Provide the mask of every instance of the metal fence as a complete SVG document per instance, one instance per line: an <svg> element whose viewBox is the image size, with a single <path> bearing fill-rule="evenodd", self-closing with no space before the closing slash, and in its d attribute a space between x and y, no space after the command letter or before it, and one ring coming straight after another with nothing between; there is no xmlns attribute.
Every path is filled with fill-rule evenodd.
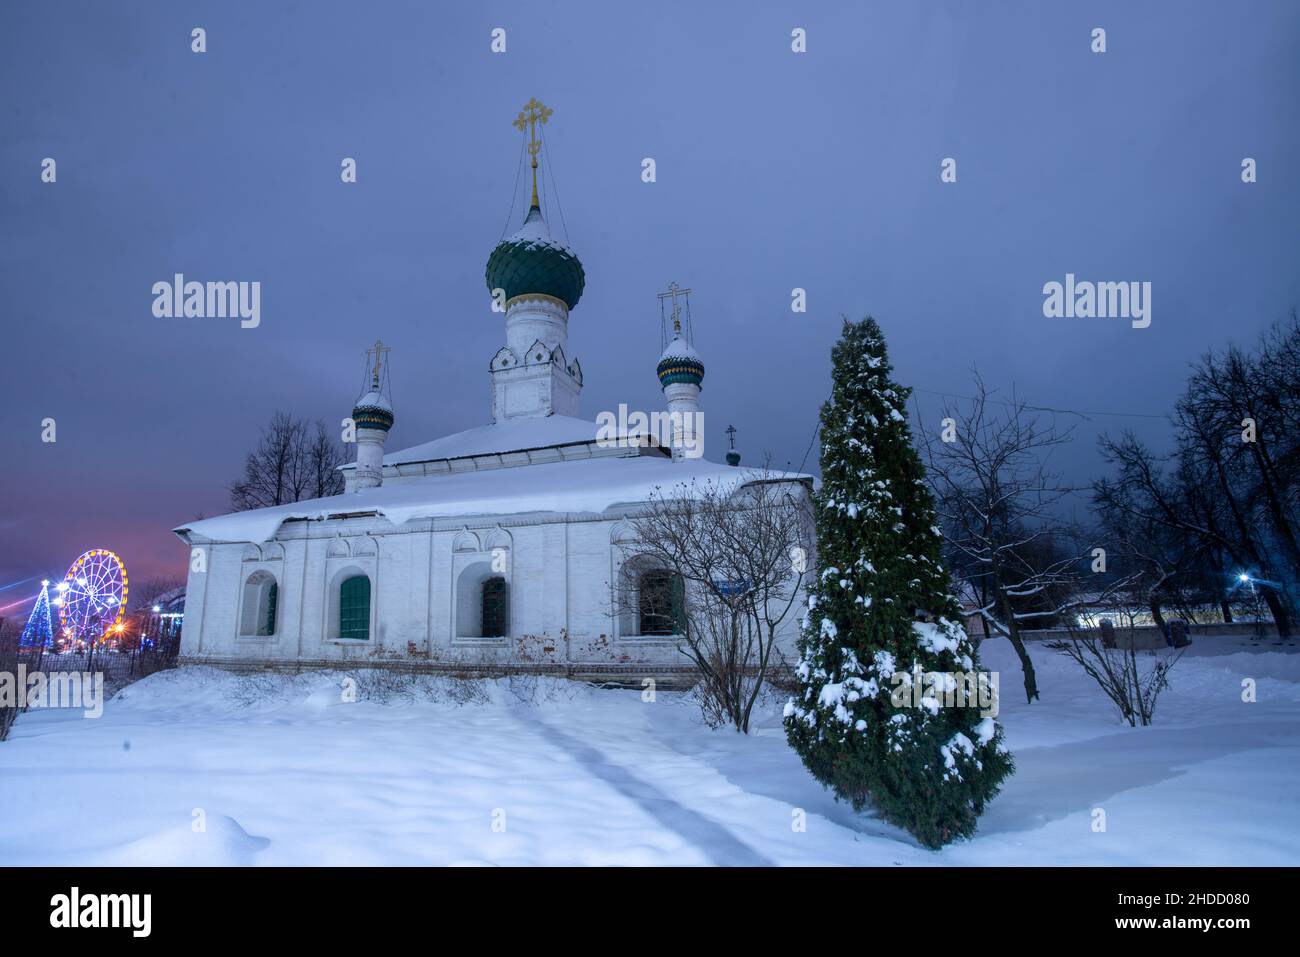
<svg viewBox="0 0 1300 957"><path fill-rule="evenodd" d="M22 646L18 632L0 627L0 679L9 684L13 692L17 692L29 676L39 672L48 676L60 673L103 674L105 696L111 696L129 684L155 672L175 667L180 644L179 636L157 640L130 650L89 647L82 650L61 652L38 646ZM20 694L0 694L0 741L5 740L11 727L26 707Z"/></svg>

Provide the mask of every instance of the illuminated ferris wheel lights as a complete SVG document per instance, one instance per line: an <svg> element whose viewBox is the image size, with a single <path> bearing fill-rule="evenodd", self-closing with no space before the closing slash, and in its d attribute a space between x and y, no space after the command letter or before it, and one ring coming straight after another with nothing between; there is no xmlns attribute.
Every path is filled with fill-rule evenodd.
<svg viewBox="0 0 1300 957"><path fill-rule="evenodd" d="M73 638L99 636L99 642L111 633L121 634L122 629L118 627L123 615L128 592L126 571L119 557L108 549L95 549L84 553L72 564L59 588L61 595L58 601L61 623L66 634Z"/></svg>
<svg viewBox="0 0 1300 957"><path fill-rule="evenodd" d="M57 584L56 589L60 592L66 592L70 587L66 581L61 581Z"/></svg>

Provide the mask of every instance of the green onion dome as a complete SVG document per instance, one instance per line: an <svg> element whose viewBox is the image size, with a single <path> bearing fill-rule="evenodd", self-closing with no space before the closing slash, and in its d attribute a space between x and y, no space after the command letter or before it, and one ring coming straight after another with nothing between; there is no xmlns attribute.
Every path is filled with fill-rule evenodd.
<svg viewBox="0 0 1300 957"><path fill-rule="evenodd" d="M390 404L377 389L371 389L358 402L352 413L352 418L357 429L369 429L387 431L391 428L394 422L393 410Z"/></svg>
<svg viewBox="0 0 1300 957"><path fill-rule="evenodd" d="M701 358L691 345L678 332L665 350L657 366L657 374L662 386L666 386L672 383L686 383L701 386L705 371Z"/></svg>
<svg viewBox="0 0 1300 957"><path fill-rule="evenodd" d="M585 275L581 262L567 246L552 238L539 208L532 205L521 229L498 244L489 257L486 268L486 281L489 290L503 289L507 301L524 294L542 294L563 301L570 310L577 304L585 284Z"/></svg>

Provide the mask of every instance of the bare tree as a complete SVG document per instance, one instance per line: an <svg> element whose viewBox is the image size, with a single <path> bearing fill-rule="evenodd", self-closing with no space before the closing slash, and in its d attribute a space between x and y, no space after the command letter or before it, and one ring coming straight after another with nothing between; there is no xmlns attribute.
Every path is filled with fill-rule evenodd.
<svg viewBox="0 0 1300 957"><path fill-rule="evenodd" d="M680 651L699 669L701 706L713 726L728 723L747 734L752 710L777 659L777 633L796 604L809 566L812 534L807 485L764 470L753 471L741 481L722 480L690 483L656 491L643 511L630 522L634 533L623 546L624 560L616 592L616 614L667 625L657 631L673 633Z"/></svg>
<svg viewBox="0 0 1300 957"><path fill-rule="evenodd" d="M344 482L336 467L343 462L343 452L332 439L321 421L316 421L314 434L308 421L295 419L286 413L278 411L261 434L257 448L247 456L243 477L230 485L232 508L237 511L273 506L338 494L343 491Z"/></svg>
<svg viewBox="0 0 1300 957"><path fill-rule="evenodd" d="M1294 429L1297 412L1294 352L1300 349L1300 331L1294 318L1289 326L1275 327L1260 343L1258 354L1247 354L1234 345L1221 354L1208 353L1194 370L1186 395L1179 406L1179 416L1194 415L1207 423L1217 439L1236 487L1251 504L1256 520L1267 528L1285 578L1293 581L1300 568L1300 534L1296 527L1297 455ZM1251 422L1252 440L1244 440L1242 428Z"/></svg>
<svg viewBox="0 0 1300 957"><path fill-rule="evenodd" d="M1070 623L1068 639L1049 642L1046 646L1069 656L1096 682L1130 726L1147 726L1152 724L1158 696L1168 687L1169 672L1182 656L1182 650L1153 651L1149 656L1139 656L1132 628L1127 629L1127 638L1122 647L1108 648L1094 630L1083 630Z"/></svg>
<svg viewBox="0 0 1300 957"><path fill-rule="evenodd" d="M1108 524L1144 541L1140 559L1150 573L1152 614L1160 623L1159 598L1168 574L1182 574L1220 603L1225 622L1232 620L1227 582L1249 581L1252 593L1265 601L1281 636L1290 635L1296 611L1295 583L1300 571L1300 324L1294 310L1289 321L1270 328L1251 353L1232 345L1222 352L1209 351L1195 364L1173 414L1174 451L1157 457L1131 433L1101 438L1102 453L1115 470L1113 478L1096 483L1093 498Z"/></svg>
<svg viewBox="0 0 1300 957"><path fill-rule="evenodd" d="M334 439L322 420L318 420L314 423L315 429L306 447L307 473L309 484L309 498L322 498L342 494L345 483L338 468L344 464L345 458L342 448Z"/></svg>
<svg viewBox="0 0 1300 957"><path fill-rule="evenodd" d="M995 398L975 371L975 396L959 404L950 400L941 408L944 427L936 441L928 428L920 430L925 439L928 478L933 489L951 566L970 583L983 604L976 610L992 633L1007 637L1020 659L1028 702L1039 697L1033 664L1021 634L1027 622L1057 618L1079 604L1081 561L1089 549L1078 549L1075 535L1060 521L1057 505L1068 492L1046 467L1053 449L1069 441L1072 429L1058 430L1053 423L1045 425L1024 400L1014 396L1006 401Z"/></svg>
<svg viewBox="0 0 1300 957"><path fill-rule="evenodd" d="M1102 480L1094 484L1093 503L1100 520L1110 559L1123 568L1128 577L1128 594L1150 611L1154 624L1163 631L1165 627L1162 605L1172 602L1180 606L1186 604L1182 587L1204 563L1204 550L1196 538L1180 528L1172 527L1136 504L1143 493L1140 485Z"/></svg>
<svg viewBox="0 0 1300 957"><path fill-rule="evenodd" d="M1116 509L1133 523L1154 524L1193 538L1204 551L1226 557L1238 568L1255 569L1261 593L1282 636L1290 635L1291 617L1283 589L1274 579L1268 544L1260 535L1260 525L1253 520L1251 503L1234 484L1221 432L1208 426L1193 404L1180 407L1178 448L1171 457L1157 457L1131 433L1124 433L1117 441L1104 436L1100 442L1103 455L1116 470L1115 478L1094 485L1094 501L1103 507Z"/></svg>

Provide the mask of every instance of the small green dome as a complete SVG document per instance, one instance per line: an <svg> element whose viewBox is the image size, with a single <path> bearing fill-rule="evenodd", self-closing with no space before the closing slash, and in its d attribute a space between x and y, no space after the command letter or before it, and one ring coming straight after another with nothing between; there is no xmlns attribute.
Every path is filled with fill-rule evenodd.
<svg viewBox="0 0 1300 957"><path fill-rule="evenodd" d="M391 405L375 387L359 399L353 410L352 417L356 428L388 431L394 423L394 417Z"/></svg>
<svg viewBox="0 0 1300 957"><path fill-rule="evenodd" d="M679 331L661 356L656 371L662 387L674 383L686 383L700 387L705 373L705 368L699 355Z"/></svg>
<svg viewBox="0 0 1300 957"><path fill-rule="evenodd" d="M538 207L532 206L520 230L499 243L490 255L486 269L486 281L489 290L504 289L506 301L525 294L543 294L561 300L571 309L577 304L585 285L585 274L581 263L575 254L564 245L553 239Z"/></svg>

